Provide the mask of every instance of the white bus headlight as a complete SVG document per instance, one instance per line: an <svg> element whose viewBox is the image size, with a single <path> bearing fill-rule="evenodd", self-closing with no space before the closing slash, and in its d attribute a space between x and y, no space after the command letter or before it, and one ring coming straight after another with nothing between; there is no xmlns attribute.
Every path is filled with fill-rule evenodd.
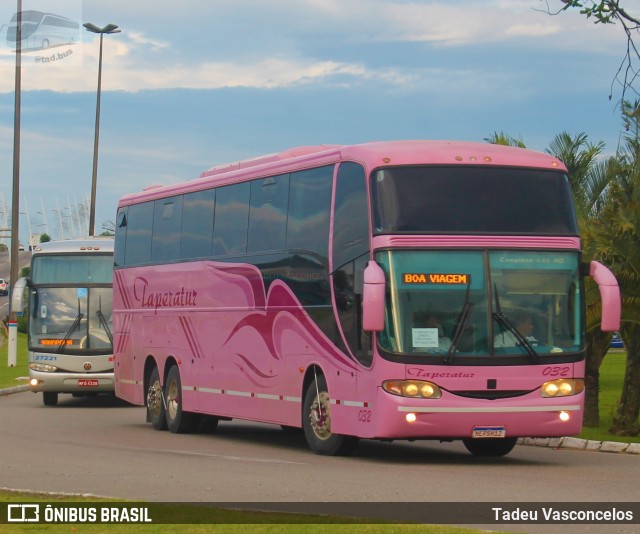
<svg viewBox="0 0 640 534"><path fill-rule="evenodd" d="M541 396L546 398L555 397L569 396L578 394L584 391L584 379L558 379L543 384L541 388Z"/></svg>
<svg viewBox="0 0 640 534"><path fill-rule="evenodd" d="M442 393L438 386L430 382L414 380L387 380L382 383L383 390L389 393L403 397L437 399L441 397Z"/></svg>

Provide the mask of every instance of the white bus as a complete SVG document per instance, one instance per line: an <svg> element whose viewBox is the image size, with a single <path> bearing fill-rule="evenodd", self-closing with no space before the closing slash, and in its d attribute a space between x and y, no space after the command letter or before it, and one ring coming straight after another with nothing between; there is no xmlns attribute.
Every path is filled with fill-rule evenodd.
<svg viewBox="0 0 640 534"><path fill-rule="evenodd" d="M59 393L70 393L76 396L114 391L113 368L112 303L113 238L92 237L74 240L44 243L35 248L32 255L30 278L20 278L12 293L12 310L23 310L24 289L29 289L26 310L28 317L29 376L29 389L34 392L42 392L44 405L57 405Z"/></svg>
<svg viewBox="0 0 640 534"><path fill-rule="evenodd" d="M80 24L73 20L56 14L32 10L21 11L21 50L29 50L46 49L52 46L77 43L79 39ZM8 25L6 38L8 46L16 46L17 40L18 16L16 12L12 17Z"/></svg>

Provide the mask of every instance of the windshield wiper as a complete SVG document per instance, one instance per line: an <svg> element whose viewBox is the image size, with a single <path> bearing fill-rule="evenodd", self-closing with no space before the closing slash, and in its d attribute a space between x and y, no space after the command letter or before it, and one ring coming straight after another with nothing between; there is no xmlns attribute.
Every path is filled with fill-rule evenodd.
<svg viewBox="0 0 640 534"><path fill-rule="evenodd" d="M84 316L84 315L80 310L80 301L78 298L78 314L74 320L62 341L62 343L56 348L56 353L60 353L74 331L79 327L80 323Z"/></svg>
<svg viewBox="0 0 640 534"><path fill-rule="evenodd" d="M448 364L453 363L456 354L458 350L458 345L469 321L474 304L470 302L470 291L471 279L469 278L466 291L465 301L457 321L452 342L444 361Z"/></svg>
<svg viewBox="0 0 640 534"><path fill-rule="evenodd" d="M492 316L504 330L507 330L513 334L517 341L519 346L522 346L527 353L534 361L539 362L540 358L538 354L531 344L502 311L501 308L498 293L497 286L494 285L495 303L496 310L492 315Z"/></svg>
<svg viewBox="0 0 640 534"><path fill-rule="evenodd" d="M97 317L98 315L99 320L107 335L111 345L113 348L113 340L112 333L104 316L101 309L101 297L99 297L99 306L97 311L96 312Z"/></svg>

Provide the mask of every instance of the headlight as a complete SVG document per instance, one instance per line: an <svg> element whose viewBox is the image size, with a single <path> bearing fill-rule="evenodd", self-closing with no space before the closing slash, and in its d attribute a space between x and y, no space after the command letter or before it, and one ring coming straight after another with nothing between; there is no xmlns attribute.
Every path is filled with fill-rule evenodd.
<svg viewBox="0 0 640 534"><path fill-rule="evenodd" d="M39 363L30 363L29 366L30 369L35 371L42 372L55 372L57 371L57 367L51 365Z"/></svg>
<svg viewBox="0 0 640 534"><path fill-rule="evenodd" d="M578 394L584 391L584 379L558 379L543 384L541 388L541 396L546 398L555 397L569 396Z"/></svg>
<svg viewBox="0 0 640 534"><path fill-rule="evenodd" d="M387 380L382 383L383 390L389 393L403 397L437 399L441 397L442 393L438 386L430 382L411 380Z"/></svg>

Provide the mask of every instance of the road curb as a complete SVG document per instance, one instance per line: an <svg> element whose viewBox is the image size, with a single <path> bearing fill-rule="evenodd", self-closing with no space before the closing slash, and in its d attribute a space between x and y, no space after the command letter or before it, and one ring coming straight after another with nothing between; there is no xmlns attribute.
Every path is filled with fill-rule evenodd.
<svg viewBox="0 0 640 534"><path fill-rule="evenodd" d="M517 442L520 445L543 447L558 449L579 450L594 452L622 453L629 454L640 455L640 443L629 443L606 441L587 440L573 437L558 437L554 438L519 438ZM26 385L21 385L4 389L0 389L0 397L29 390Z"/></svg>
<svg viewBox="0 0 640 534"><path fill-rule="evenodd" d="M601 441L589 440L572 437L560 437L556 438L520 438L517 444L532 446L545 447L557 449L581 450L596 452L622 453L640 455L640 443L629 443L606 441Z"/></svg>
<svg viewBox="0 0 640 534"><path fill-rule="evenodd" d="M16 386L3 389L0 389L0 396L10 395L10 394L22 392L27 390L28 389L27 385L19 385L21 386Z"/></svg>

